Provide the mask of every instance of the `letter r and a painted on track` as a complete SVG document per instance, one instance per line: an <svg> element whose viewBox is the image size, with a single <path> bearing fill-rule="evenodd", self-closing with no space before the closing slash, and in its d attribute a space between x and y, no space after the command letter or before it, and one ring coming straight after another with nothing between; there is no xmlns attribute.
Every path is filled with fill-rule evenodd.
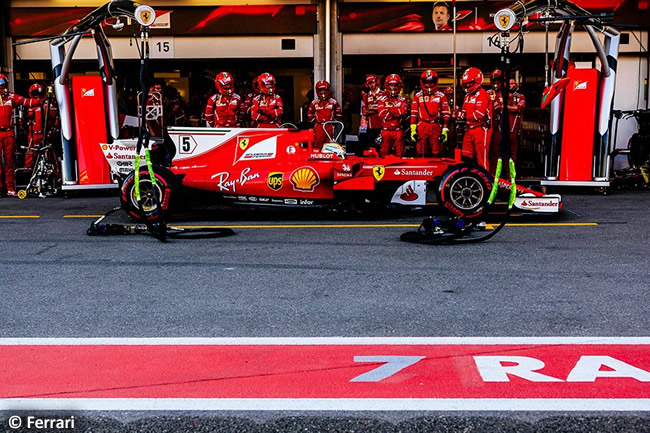
<svg viewBox="0 0 650 433"><path fill-rule="evenodd" d="M473 356L479 374L484 382L510 382L510 377L517 377L532 382L564 382L565 380L537 372L546 366L544 362L535 358L523 356ZM629 378L644 382L650 382L650 373L609 356L581 356L567 377L565 382L593 382L598 378ZM350 380L350 382L379 382L392 376L426 358L426 356L402 356L379 355L375 356L354 356L354 362L382 364L377 367ZM603 370L604 366L608 370Z"/></svg>
<svg viewBox="0 0 650 433"><path fill-rule="evenodd" d="M545 366L544 362L536 358L521 356L473 356L480 375L484 382L510 382L510 377L515 376L533 382L564 382L565 380L539 373ZM644 382L650 382L650 372L641 369L609 356L581 356L567 377L565 382L594 382L598 377L607 378L629 378ZM603 366L608 370L602 370Z"/></svg>

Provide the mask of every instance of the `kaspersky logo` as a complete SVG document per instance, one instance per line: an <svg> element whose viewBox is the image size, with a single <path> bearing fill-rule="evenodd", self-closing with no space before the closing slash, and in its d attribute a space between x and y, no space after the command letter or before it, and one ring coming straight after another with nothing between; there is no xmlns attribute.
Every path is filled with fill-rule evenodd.
<svg viewBox="0 0 650 433"><path fill-rule="evenodd" d="M82 98L87 96L90 97L95 96L95 88L89 89L82 88L81 90L82 94Z"/></svg>

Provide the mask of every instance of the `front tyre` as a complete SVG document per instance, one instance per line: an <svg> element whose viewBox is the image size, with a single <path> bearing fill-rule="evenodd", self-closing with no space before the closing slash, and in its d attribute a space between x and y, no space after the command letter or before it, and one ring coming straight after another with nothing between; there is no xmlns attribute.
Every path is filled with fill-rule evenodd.
<svg viewBox="0 0 650 433"><path fill-rule="evenodd" d="M156 182L155 188L153 185L146 167L141 167L139 173L141 202L143 207L144 212L140 210L140 206L136 197L135 184L135 171L131 172L127 177L122 184L120 201L122 206L129 215L137 220L143 220L143 214L147 221L152 221L158 218L162 214L166 219L171 213L176 191L175 180L173 173L162 167L154 165L153 170ZM158 210L158 202L161 206Z"/></svg>
<svg viewBox="0 0 650 433"><path fill-rule="evenodd" d="M472 219L481 217L485 212L487 203L492 185L491 175L483 169L477 166L461 165L450 167L450 168L443 176L439 184L438 195L438 202L452 215L466 219Z"/></svg>

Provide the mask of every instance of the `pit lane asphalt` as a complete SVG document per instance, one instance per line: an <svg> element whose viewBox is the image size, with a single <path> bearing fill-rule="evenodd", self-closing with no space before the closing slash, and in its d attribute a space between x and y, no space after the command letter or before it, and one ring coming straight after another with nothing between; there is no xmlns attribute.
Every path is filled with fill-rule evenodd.
<svg viewBox="0 0 650 433"><path fill-rule="evenodd" d="M241 228L230 238L174 241L164 244L148 236L87 237L85 231L92 219L118 204L116 196L31 199L0 198L0 243L1 337L275 337L344 336L648 336L650 321L648 270L650 192L623 191L604 196L589 192L562 191L566 209L555 217L518 217L489 242L473 245L429 246L400 243L398 235L413 228L383 227ZM352 413L246 412L170 413L107 412L78 414L77 431L361 432L650 432L649 412L633 413ZM313 211L279 212L206 208L182 215L180 223L189 225L366 224L419 224L422 216L390 214L380 217L352 216ZM10 432L6 418L13 414L0 413L0 425ZM575 224L598 223L594 225L551 225L547 223ZM128 222L122 214L110 220Z"/></svg>

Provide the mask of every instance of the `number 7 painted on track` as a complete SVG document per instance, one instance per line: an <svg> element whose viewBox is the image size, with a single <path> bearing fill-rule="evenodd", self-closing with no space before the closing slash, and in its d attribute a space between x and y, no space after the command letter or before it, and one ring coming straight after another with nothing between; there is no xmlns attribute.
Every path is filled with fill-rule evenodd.
<svg viewBox="0 0 650 433"><path fill-rule="evenodd" d="M384 364L372 370L358 376L350 380L350 382L378 382L389 377L406 368L418 362L426 356L354 356L354 362L377 363L382 363Z"/></svg>

